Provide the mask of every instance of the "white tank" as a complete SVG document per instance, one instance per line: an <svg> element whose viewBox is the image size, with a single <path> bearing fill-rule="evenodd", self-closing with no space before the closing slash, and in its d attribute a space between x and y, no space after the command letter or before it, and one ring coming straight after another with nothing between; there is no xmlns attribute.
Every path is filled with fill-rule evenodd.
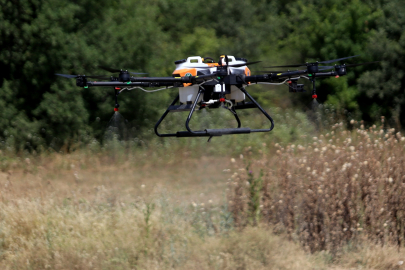
<svg viewBox="0 0 405 270"><path fill-rule="evenodd" d="M188 102L194 102L198 93L199 86L197 85L191 85L193 86L181 87L179 88L180 102L184 104ZM202 93L198 101L199 103L202 99L202 95L203 97Z"/></svg>
<svg viewBox="0 0 405 270"><path fill-rule="evenodd" d="M235 100L236 102L240 102L244 100L245 100L245 95L240 89L235 86L231 86L231 93L226 95L226 98L231 100Z"/></svg>

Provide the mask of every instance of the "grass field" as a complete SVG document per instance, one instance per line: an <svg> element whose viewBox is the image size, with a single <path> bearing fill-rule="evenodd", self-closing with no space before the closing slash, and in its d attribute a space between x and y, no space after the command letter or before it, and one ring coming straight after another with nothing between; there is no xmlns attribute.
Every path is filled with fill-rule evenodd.
<svg viewBox="0 0 405 270"><path fill-rule="evenodd" d="M256 142L228 155L190 154L204 149L199 146L173 146L176 152L166 156L157 148L150 147L135 153L124 149L82 150L67 154L32 155L1 153L2 167L0 174L0 269L405 269L404 235L405 173L404 137L393 130L376 127L365 128L359 123L352 122L349 131L341 124L334 125L329 131L302 138L295 143L271 143L269 139L260 143ZM207 146L207 151L212 151L216 144Z"/></svg>

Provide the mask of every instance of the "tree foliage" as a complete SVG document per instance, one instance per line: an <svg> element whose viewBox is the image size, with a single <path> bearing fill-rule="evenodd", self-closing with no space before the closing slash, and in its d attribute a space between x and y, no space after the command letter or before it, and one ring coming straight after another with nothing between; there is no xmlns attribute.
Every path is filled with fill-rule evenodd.
<svg viewBox="0 0 405 270"><path fill-rule="evenodd" d="M216 57L222 54L229 54L254 60L264 60L266 64L283 64L316 60L324 60L360 54L360 61L384 60L380 66L366 66L351 69L348 75L337 80L333 78L318 82L320 100L354 112L362 113L363 118L371 121L381 114L394 117L398 123L404 124L405 115L404 80L404 5L400 0L363 1L357 0L334 2L324 0L318 1L291 0L287 1L251 0L247 1L201 0L182 2L171 0L68 1L46 0L0 0L0 71L0 137L24 148L45 142L57 148L63 145L68 145L78 138L102 137L107 122L111 116L113 103L112 89L98 88L81 89L75 86L75 81L56 77L53 73L82 74L107 74L96 65L124 68L139 72L147 72L152 76L169 76L174 69L173 61L193 55ZM134 90L120 96L121 112L138 132L144 127L150 128L176 90L151 95ZM307 95L294 104L307 102ZM261 98L268 99L268 94L263 93Z"/></svg>

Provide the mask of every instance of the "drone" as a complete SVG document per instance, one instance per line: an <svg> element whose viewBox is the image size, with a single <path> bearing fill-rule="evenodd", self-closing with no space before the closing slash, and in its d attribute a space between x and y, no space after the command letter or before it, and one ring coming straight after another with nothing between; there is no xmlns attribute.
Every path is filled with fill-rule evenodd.
<svg viewBox="0 0 405 270"><path fill-rule="evenodd" d="M179 88L179 93L157 122L154 128L156 135L160 137L209 137L208 141L217 136L236 134L245 134L259 132L268 132L274 129L274 122L272 118L247 91L246 87L255 84L288 85L289 91L293 93L306 92L303 84L299 84L298 80L302 78L312 82L312 98L317 99L315 84L316 78L334 77L338 78L347 74L347 68L380 62L379 61L344 65L325 66L319 65L337 62L359 56L358 55L318 62L309 62L301 64L265 67L271 69L275 68L306 67L300 70L275 71L271 70L263 71L261 75L252 75L248 66L262 61L249 62L244 58L240 58L228 55L222 55L217 63L213 58L207 57L194 56L174 62L176 67L171 77L137 77L132 75L148 74L132 72L122 69L115 69L103 66L99 67L112 73L120 73L116 76L95 75L97 76L55 74L67 78L76 78L76 85L83 88L96 87L114 87L115 104L114 111L119 112L118 95L125 90L140 89L146 92L154 92L171 88ZM195 111L205 109L223 108L229 110L234 116L237 122L237 127L231 128L196 130L192 130L189 124ZM252 129L243 127L236 111L251 108L257 108L269 120L270 128ZM189 111L185 124L186 130L173 133L159 133L158 128L167 115L172 112ZM164 87L159 89L151 90L143 89L150 87ZM91 77L107 81L90 81Z"/></svg>

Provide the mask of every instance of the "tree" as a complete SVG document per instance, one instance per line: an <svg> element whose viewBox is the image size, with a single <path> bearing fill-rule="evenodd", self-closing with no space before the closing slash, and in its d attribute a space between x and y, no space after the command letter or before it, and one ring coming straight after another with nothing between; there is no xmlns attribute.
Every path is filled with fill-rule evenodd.
<svg viewBox="0 0 405 270"><path fill-rule="evenodd" d="M393 123L397 128L405 125L405 38L405 2L396 0L382 1L382 8L383 14L377 21L377 28L371 32L371 36L369 37L367 51L369 55L369 60L383 60L377 69L365 72L359 79L359 89L360 93L359 100L360 107L363 114L363 118L372 121L376 121L382 115L392 117Z"/></svg>

